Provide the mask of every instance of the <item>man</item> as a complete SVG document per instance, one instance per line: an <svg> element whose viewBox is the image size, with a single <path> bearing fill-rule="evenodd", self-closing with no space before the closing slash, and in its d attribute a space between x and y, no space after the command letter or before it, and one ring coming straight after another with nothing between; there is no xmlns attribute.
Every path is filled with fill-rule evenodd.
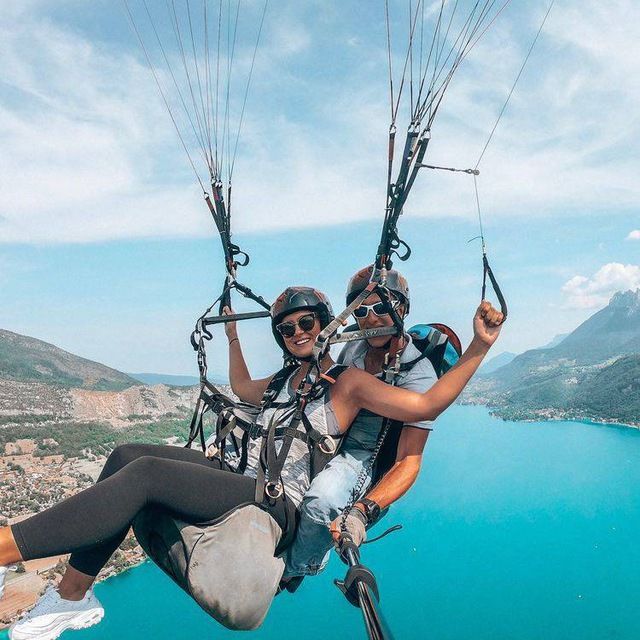
<svg viewBox="0 0 640 640"><path fill-rule="evenodd" d="M345 507L349 504L354 488L363 479L361 490L367 489L372 481L372 457L383 423L380 416L363 411L358 415L344 441L339 453L313 481L304 498L296 540L288 551L285 578L318 574L327 563L333 543L339 536ZM433 423L402 424L394 463L377 484L358 500L345 518L345 526L357 545L366 538L365 528L375 522L381 511L398 499L413 485L419 473L424 448ZM389 336L377 336L365 341L356 341L346 345L338 358L339 362L355 366L380 377L392 340ZM360 330L394 325L393 320L377 294L371 294L354 313ZM402 371L396 378L396 386L423 393L436 381L436 375L428 358L422 358L406 371ZM398 271L388 270L386 284L391 293L391 304L402 319L408 314L410 303L409 289L405 278ZM363 290L371 279L373 269L372 265L361 270L352 277L347 288L347 305ZM411 363L421 355L407 334L400 338L401 363Z"/></svg>

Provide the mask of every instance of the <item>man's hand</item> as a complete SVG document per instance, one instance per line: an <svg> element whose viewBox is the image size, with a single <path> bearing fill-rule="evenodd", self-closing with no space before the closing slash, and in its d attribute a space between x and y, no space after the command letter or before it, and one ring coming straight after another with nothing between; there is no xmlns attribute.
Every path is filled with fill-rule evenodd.
<svg viewBox="0 0 640 640"><path fill-rule="evenodd" d="M483 300L476 311L473 324L474 332L474 338L479 340L488 347L492 346L499 336L504 319L504 315L493 307L488 301Z"/></svg>
<svg viewBox="0 0 640 640"><path fill-rule="evenodd" d="M229 341L234 339L238 339L237 328L237 322L228 322L224 324L224 326L226 335ZM225 306L222 311L222 315L231 315L235 312L228 306Z"/></svg>
<svg viewBox="0 0 640 640"><path fill-rule="evenodd" d="M340 515L330 524L329 528L334 541L338 545L343 534L349 535L356 546L360 546L366 539L366 516L358 508L354 507L349 512L344 521L344 532L342 529L342 522L345 514Z"/></svg>

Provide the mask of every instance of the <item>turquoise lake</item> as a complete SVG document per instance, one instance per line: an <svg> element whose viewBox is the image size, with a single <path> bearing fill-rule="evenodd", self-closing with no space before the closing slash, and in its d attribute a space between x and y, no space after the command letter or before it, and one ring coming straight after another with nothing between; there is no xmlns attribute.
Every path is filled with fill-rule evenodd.
<svg viewBox="0 0 640 640"><path fill-rule="evenodd" d="M472 640L640 639L640 544L640 431L628 428L568 422L513 423L492 418L484 407L455 406L440 418L430 438L421 475L415 487L376 528L378 533L395 523L403 523L403 530L363 549L363 562L375 571L381 591L381 608L397 639ZM97 586L96 591L106 609L105 621L90 630L64 634L81 640L150 638L229 638L238 636L214 623L154 566L148 563ZM359 611L347 604L331 581L345 574L345 567L335 556L324 575L306 580L296 594L278 596L262 628L247 637L265 640L286 638L335 639L365 637Z"/></svg>

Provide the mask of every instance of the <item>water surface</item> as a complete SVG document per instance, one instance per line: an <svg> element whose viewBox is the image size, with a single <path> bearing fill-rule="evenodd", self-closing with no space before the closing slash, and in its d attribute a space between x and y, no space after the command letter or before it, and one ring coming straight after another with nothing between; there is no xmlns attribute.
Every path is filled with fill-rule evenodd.
<svg viewBox="0 0 640 640"><path fill-rule="evenodd" d="M640 549L637 543L640 520L640 431L626 428L569 422L512 423L492 418L484 407L455 407L440 418L428 444L422 475L413 489L375 530L401 521L405 529L363 550L363 559L378 575L383 612L398 639L470 640L640 639ZM238 636L210 620L152 564L147 563L96 587L107 613L104 622L91 629L73 634L80 640L152 638L229 638ZM278 596L263 627L248 637L264 640L295 638L331 640L364 637L358 610L347 604L332 583L332 578L344 576L344 567L336 557L323 575L305 581L297 594Z"/></svg>

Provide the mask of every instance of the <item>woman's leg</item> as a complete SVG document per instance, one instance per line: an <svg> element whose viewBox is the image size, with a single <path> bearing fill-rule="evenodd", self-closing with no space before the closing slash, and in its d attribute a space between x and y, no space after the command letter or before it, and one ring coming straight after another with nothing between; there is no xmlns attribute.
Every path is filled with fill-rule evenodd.
<svg viewBox="0 0 640 640"><path fill-rule="evenodd" d="M82 599L95 580L97 574L126 537L129 527L125 531L121 532L111 540L106 541L97 545L91 549L74 554L70 557L69 562L58 588L61 597L66 600L78 600ZM97 480L99 482L112 475L131 462L145 455L149 455L169 459L188 461L214 468L221 468L221 462L217 460L209 460L199 450L187 449L181 447L145 444L125 444L115 448L108 458Z"/></svg>
<svg viewBox="0 0 640 640"><path fill-rule="evenodd" d="M201 451L179 447L143 444L130 444L117 447L110 455L97 481L101 482L135 460L143 456L150 456L164 459L190 462L210 468L221 468L220 461L207 459ZM111 539L100 543L91 549L72 554L69 560L69 564L76 572L84 575L93 576L97 575L96 568L102 568L127 535L129 528L128 525L125 530L121 531Z"/></svg>
<svg viewBox="0 0 640 640"><path fill-rule="evenodd" d="M100 560L103 564L113 551L116 538L125 536L131 522L139 510L148 504L157 504L188 520L199 521L216 518L241 503L252 501L255 483L252 479L229 472L214 468L215 463L207 460L201 453L173 447L158 447L156 453L163 453L171 457L189 457L189 461L147 456L138 457L110 475L108 467L101 481L92 487L35 516L15 525L11 531L17 541L17 555L0 555L0 564L69 552L88 552L97 545L108 543L111 551ZM100 566L94 566L87 579L99 572Z"/></svg>
<svg viewBox="0 0 640 640"><path fill-rule="evenodd" d="M12 530L23 559L31 559L87 550L99 543L112 539L129 526L139 512L148 505L156 505L187 521L200 522L217 518L241 504L254 502L255 482L252 478L194 463L144 456L132 462L108 478L43 512L13 526ZM283 504L274 511L274 517L281 522L285 519Z"/></svg>

